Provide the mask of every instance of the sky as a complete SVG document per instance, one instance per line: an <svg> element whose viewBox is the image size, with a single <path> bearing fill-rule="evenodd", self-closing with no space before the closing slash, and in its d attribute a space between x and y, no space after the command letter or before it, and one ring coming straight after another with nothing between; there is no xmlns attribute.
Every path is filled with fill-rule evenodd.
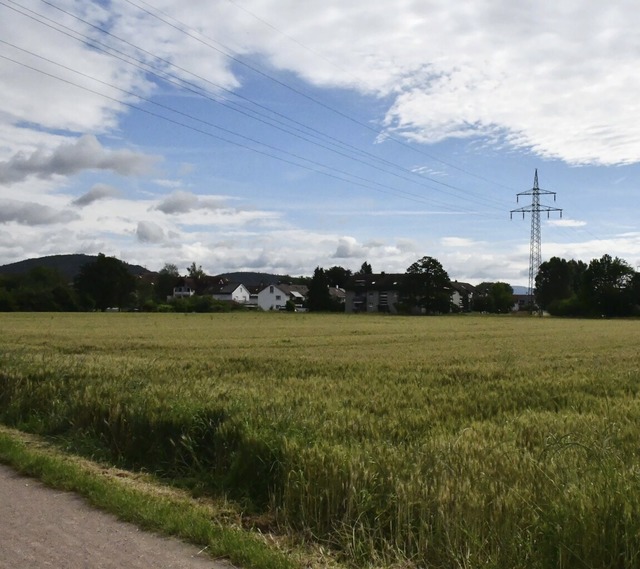
<svg viewBox="0 0 640 569"><path fill-rule="evenodd" d="M510 211L529 206L537 169L542 206L561 209L541 214L542 261L554 256L587 261L610 253L640 270L640 72L640 12L632 0L519 0L387 0L383 2L355 0L0 0L0 265L47 255L100 252L155 271L174 263L183 275L193 262L209 274L238 271L259 271L297 276L337 265L356 271L367 261L375 272L403 272L423 255L437 258L452 279L475 284L486 280L528 285L531 215Z"/></svg>

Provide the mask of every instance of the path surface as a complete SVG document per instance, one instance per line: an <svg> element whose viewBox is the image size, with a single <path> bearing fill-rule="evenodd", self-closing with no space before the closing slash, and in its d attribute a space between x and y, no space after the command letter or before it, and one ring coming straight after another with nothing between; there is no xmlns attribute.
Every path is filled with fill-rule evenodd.
<svg viewBox="0 0 640 569"><path fill-rule="evenodd" d="M36 480L24 477L4 465L0 465L0 569L38 569L43 568L68 569L230 569L230 565L223 562L214 562L197 548L174 539L165 538L139 530L136 526L118 520L113 516L92 508L80 497L74 494L48 488Z"/></svg>

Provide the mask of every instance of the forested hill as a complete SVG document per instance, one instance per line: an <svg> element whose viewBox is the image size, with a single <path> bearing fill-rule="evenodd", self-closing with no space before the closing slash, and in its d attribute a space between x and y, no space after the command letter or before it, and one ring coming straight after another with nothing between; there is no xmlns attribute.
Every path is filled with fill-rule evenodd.
<svg viewBox="0 0 640 569"><path fill-rule="evenodd" d="M70 254L68 255L58 255L29 259L1 266L0 267L0 274L10 275L23 274L27 273L33 269L39 267L43 267L55 269L71 281L76 276L83 265L97 261L97 256L78 254ZM131 273L136 276L152 272L139 265L130 265L125 263Z"/></svg>
<svg viewBox="0 0 640 569"><path fill-rule="evenodd" d="M231 272L218 275L218 277L226 279L231 282L239 282L246 286L252 286L276 284L281 283L304 284L307 280L303 277L294 277L287 275L282 275L260 272Z"/></svg>

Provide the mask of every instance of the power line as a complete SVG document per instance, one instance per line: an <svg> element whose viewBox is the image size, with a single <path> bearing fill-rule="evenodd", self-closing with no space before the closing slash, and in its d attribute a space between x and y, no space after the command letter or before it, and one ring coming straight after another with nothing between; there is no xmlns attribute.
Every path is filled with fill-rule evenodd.
<svg viewBox="0 0 640 569"><path fill-rule="evenodd" d="M386 194L399 194L406 199L420 203L432 203L455 212L449 205L432 200L426 200L421 196L405 191L347 172L339 170L321 163L283 150L252 138L246 137L162 104L155 102L83 73L50 61L52 63L114 89L190 119L221 130L250 142L263 146L271 150L310 164L311 166L244 144L154 112L136 105L115 98L69 80L0 54L1 58L23 67L78 88L149 115L204 135L301 168L338 180ZM42 59L47 59L35 54L31 54ZM9 44L0 39L1 43ZM473 213L467 209L466 213Z"/></svg>
<svg viewBox="0 0 640 569"><path fill-rule="evenodd" d="M122 0L195 40L267 79L328 110L374 133L378 136L382 135L387 139L408 149L466 174L494 185L500 186L506 189L513 189L462 168L406 143L402 140L355 118L292 86L280 80L224 50L229 47L201 33L177 19L151 6L143 0L138 1L152 9L145 9L131 0ZM160 17L157 13L161 13L175 22L175 24ZM223 49L213 46L202 38L221 46ZM46 0L40 1L50 5ZM194 35L191 31L195 32L199 35ZM439 184L437 180L432 180Z"/></svg>
<svg viewBox="0 0 640 569"><path fill-rule="evenodd" d="M414 175L420 180L427 179L452 190L468 194L465 190L444 182L439 181L417 173L345 143L300 123L299 124L305 128L316 132L322 136L326 136L340 145L340 151L327 146L323 143L311 140L305 135L296 134L285 127L274 125L266 119L248 114L246 108L237 108L221 101L215 99L196 85L169 73L164 72L158 73L156 68L112 47L106 45L63 25L18 4L12 0L8 0L13 4L15 4L37 16L54 23L56 28L30 15L20 11L0 1L0 4L17 12L78 41L83 41L58 28L64 28L79 36L83 37L92 47L119 59L128 64L133 65L142 70L179 87L184 88L215 103L219 104L283 131L341 156L351 159L378 170L429 189L446 194L450 192L428 185L421 181L419 182L406 175ZM201 80L211 83L211 82L185 69L178 66L167 60L157 57L136 45L90 23L67 11L56 7L46 1L42 0L46 4L51 6L87 25L124 43L166 64L177 68ZM356 157L345 154L345 146L347 150L361 154L367 158L399 170L403 175L399 174ZM488 205L495 209L502 209L490 204L499 202L482 197L466 195L465 197L480 204ZM114 55L114 51L120 54L126 58ZM292 120L288 117L280 115L288 120ZM131 62L132 59L140 65ZM253 104L258 104L248 99ZM216 85L212 83L215 87L221 87ZM144 100L150 100L140 97Z"/></svg>

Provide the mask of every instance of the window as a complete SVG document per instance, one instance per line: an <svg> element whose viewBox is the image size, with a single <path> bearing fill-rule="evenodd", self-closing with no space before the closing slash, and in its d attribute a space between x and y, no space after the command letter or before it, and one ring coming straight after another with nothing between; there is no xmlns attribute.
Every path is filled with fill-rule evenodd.
<svg viewBox="0 0 640 569"><path fill-rule="evenodd" d="M270 291L269 289L270 294L273 294L274 292L274 286L270 286Z"/></svg>
<svg viewBox="0 0 640 569"><path fill-rule="evenodd" d="M281 295L276 295L275 298L277 300L281 300Z"/></svg>

